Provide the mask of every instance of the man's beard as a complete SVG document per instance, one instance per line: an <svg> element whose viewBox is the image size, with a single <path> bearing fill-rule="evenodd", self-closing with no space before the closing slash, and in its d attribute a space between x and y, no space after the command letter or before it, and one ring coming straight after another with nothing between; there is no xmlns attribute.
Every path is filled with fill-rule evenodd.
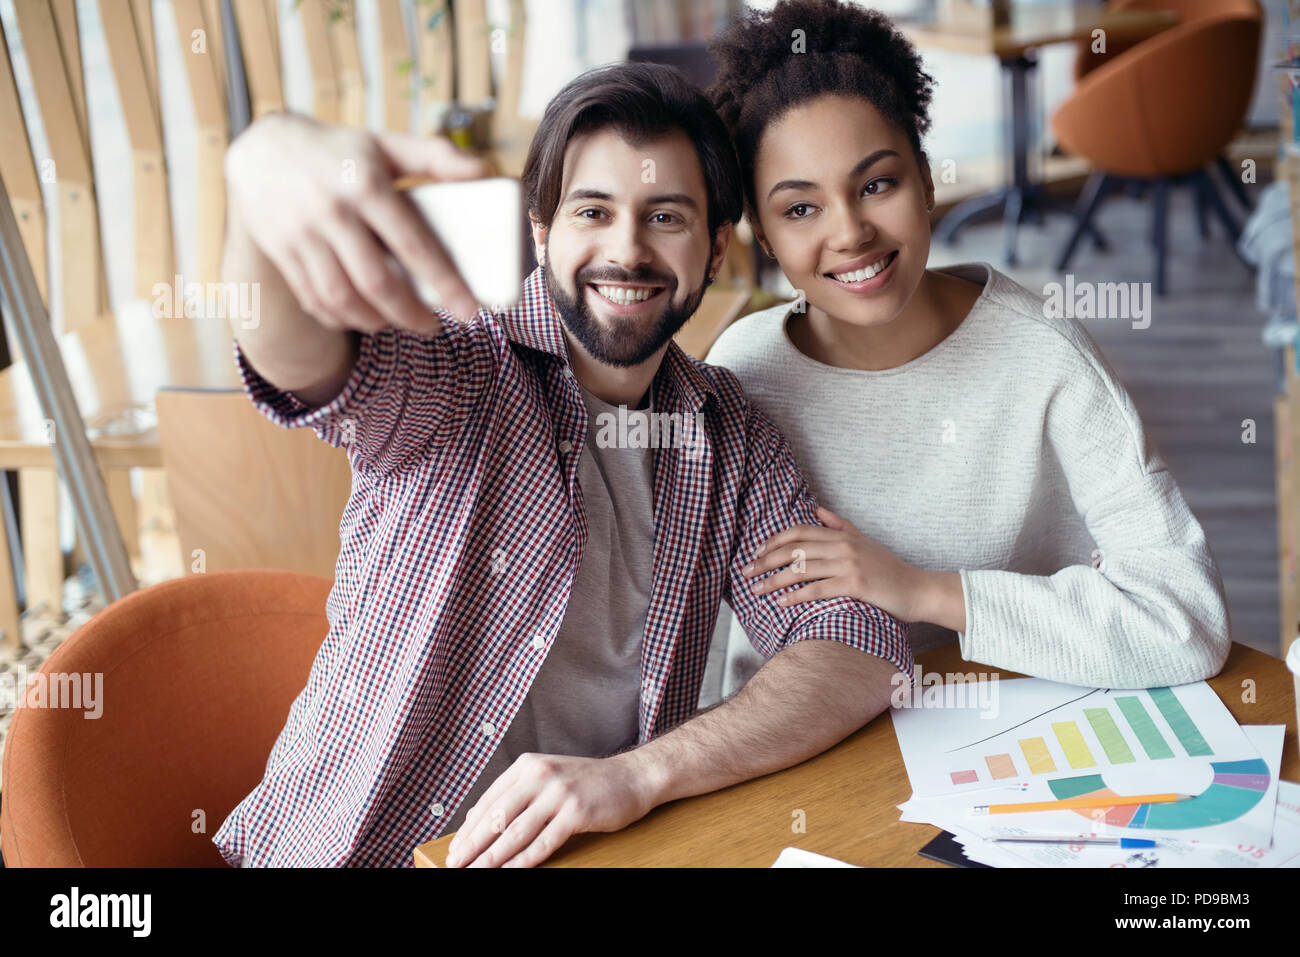
<svg viewBox="0 0 1300 957"><path fill-rule="evenodd" d="M610 366L631 367L644 362L669 341L697 310L708 284L708 262L700 285L680 307L674 305L673 298L677 285L675 278L660 276L647 270L631 272L614 267L584 268L576 275L576 296L572 297L561 287L549 265L543 265L547 288L564 325L592 357ZM613 330L602 326L591 312L585 299L587 284L592 282L611 283L650 283L663 286L667 304L650 330L642 331L634 318L616 317ZM548 248L545 263L551 262Z"/></svg>

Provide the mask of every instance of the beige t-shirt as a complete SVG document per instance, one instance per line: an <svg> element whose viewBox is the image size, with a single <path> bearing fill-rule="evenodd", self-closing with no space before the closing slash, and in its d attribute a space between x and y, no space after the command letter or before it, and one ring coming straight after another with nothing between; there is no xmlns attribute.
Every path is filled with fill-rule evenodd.
<svg viewBox="0 0 1300 957"><path fill-rule="evenodd" d="M587 436L579 460L579 480L589 533L559 634L511 724L486 767L440 834L460 830L466 815L492 783L524 752L599 757L633 746L638 739L642 644L652 585L654 532L653 517L653 448L600 448L596 440L598 414L620 411L582 388L588 412Z"/></svg>

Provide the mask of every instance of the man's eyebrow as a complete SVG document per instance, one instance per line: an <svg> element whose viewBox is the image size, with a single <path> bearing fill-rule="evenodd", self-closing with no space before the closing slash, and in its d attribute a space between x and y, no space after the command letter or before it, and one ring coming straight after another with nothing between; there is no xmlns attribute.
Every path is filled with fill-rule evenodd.
<svg viewBox="0 0 1300 957"><path fill-rule="evenodd" d="M849 178L854 179L863 173L878 161L889 156L899 157L898 151L888 148L884 148L873 152L861 160L850 172ZM776 183L769 191L767 198L769 199L778 191L790 189L797 190L806 190L814 188L818 185L810 181L787 179Z"/></svg>
<svg viewBox="0 0 1300 957"><path fill-rule="evenodd" d="M684 193L669 193L650 197L644 201L644 205L676 204L686 206L694 209L699 207L692 197ZM609 193L593 188L576 188L570 192L565 199L565 203L583 199L606 201L611 201L615 198Z"/></svg>

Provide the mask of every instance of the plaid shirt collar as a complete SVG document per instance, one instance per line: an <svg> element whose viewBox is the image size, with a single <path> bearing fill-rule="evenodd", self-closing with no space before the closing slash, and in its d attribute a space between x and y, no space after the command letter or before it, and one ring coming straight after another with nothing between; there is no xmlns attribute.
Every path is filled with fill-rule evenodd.
<svg viewBox="0 0 1300 957"><path fill-rule="evenodd" d="M558 360L567 368L570 364L561 320L548 291L543 266L538 266L526 279L519 303L499 316L512 341ZM659 410L700 412L709 396L717 403L717 395L711 383L675 341L670 341L654 380L654 394Z"/></svg>

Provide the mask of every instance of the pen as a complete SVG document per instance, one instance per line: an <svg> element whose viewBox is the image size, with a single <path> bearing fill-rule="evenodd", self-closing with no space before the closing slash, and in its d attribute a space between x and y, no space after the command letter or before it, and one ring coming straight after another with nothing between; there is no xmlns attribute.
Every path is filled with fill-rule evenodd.
<svg viewBox="0 0 1300 957"><path fill-rule="evenodd" d="M1158 845L1154 840L1126 838L1046 838L1024 837L1010 837L1008 838L995 838L994 842L1005 843L1065 844L1108 845L1124 848L1150 848Z"/></svg>

